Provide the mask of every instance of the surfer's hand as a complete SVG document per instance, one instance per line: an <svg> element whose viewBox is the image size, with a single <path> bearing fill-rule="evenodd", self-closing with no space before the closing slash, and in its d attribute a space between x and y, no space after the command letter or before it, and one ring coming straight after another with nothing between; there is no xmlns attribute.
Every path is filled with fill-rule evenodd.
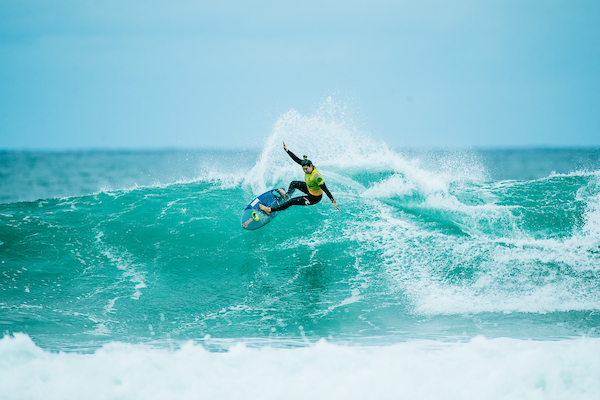
<svg viewBox="0 0 600 400"><path fill-rule="evenodd" d="M284 141L282 140L284 151L288 152L287 151L287 149Z"/></svg>
<svg viewBox="0 0 600 400"><path fill-rule="evenodd" d="M340 209L337 205L335 200L333 200L332 203L340 212L341 210Z"/></svg>

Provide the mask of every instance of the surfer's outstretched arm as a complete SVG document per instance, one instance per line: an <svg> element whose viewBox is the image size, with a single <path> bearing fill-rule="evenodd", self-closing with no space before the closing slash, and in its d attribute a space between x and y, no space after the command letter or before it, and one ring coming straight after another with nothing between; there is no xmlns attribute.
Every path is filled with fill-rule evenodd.
<svg viewBox="0 0 600 400"><path fill-rule="evenodd" d="M284 151L286 151L286 152L297 164L302 165L302 160L298 158L295 154L288 150L287 149L285 145L285 142L283 142Z"/></svg>
<svg viewBox="0 0 600 400"><path fill-rule="evenodd" d="M337 205L336 202L331 193L325 184L326 183L324 183L320 185L321 188L326 194L332 202L332 203L337 209L341 211Z"/></svg>

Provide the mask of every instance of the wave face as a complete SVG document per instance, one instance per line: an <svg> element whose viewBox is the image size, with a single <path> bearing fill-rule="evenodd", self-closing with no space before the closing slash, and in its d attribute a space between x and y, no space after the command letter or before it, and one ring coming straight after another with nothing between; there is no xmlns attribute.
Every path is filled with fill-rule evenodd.
<svg viewBox="0 0 600 400"><path fill-rule="evenodd" d="M203 151L199 152L21 154L5 153L4 203L0 205L0 322L5 333L24 332L46 349L89 351L112 341L161 344L210 338L264 342L275 346L292 347L321 338L340 342L384 344L413 339L471 338L475 336L548 339L600 334L600 172L584 160L599 161L594 150L529 150L520 159L538 168L521 169L515 152L396 151L362 133L326 107L310 118L293 111L281 116L260 152ZM302 179L302 170L282 151L281 140L298 155L307 154L323 174L342 211L338 212L326 197L317 206L289 208L265 228L249 232L240 228L240 212L253 197L270 187L286 187L291 180ZM551 157L569 167L559 172L539 171ZM44 168L32 166L31 157Z"/></svg>

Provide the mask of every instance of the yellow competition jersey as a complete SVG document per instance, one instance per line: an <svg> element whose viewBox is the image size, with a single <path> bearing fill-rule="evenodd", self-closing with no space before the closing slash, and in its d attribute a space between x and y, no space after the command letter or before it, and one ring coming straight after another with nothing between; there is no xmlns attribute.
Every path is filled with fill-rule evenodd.
<svg viewBox="0 0 600 400"><path fill-rule="evenodd" d="M309 174L305 174L305 179L310 195L317 196L322 195L323 191L320 187L324 182L323 178L317 169L313 165L313 171Z"/></svg>

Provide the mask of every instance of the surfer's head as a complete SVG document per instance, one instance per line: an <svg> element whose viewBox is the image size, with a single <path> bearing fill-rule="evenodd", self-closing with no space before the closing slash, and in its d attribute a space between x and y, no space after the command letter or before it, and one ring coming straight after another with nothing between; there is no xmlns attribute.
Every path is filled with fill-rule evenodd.
<svg viewBox="0 0 600 400"><path fill-rule="evenodd" d="M301 161L301 165L304 172L307 173L311 173L314 167L312 163L307 157L308 156L304 155L304 159Z"/></svg>

